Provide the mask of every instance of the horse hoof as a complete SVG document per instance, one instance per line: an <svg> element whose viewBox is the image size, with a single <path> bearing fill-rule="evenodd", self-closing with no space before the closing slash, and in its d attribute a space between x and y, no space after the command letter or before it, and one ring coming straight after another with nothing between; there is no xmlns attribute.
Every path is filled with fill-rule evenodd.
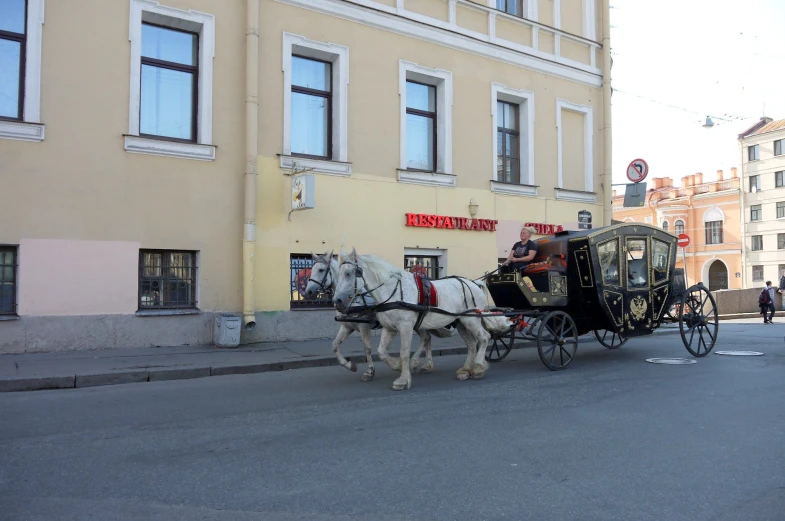
<svg viewBox="0 0 785 521"><path fill-rule="evenodd" d="M434 370L434 366L432 365L426 365L422 367L417 369L417 373L420 374L428 374L433 372Z"/></svg>
<svg viewBox="0 0 785 521"><path fill-rule="evenodd" d="M411 388L411 381L403 378L397 378L393 384L392 389L396 391L403 390Z"/></svg>
<svg viewBox="0 0 785 521"><path fill-rule="evenodd" d="M478 371L479 372L474 372L470 373L470 378L473 379L477 380L482 379L485 375L485 371L480 372Z"/></svg>
<svg viewBox="0 0 785 521"><path fill-rule="evenodd" d="M371 368L370 368L364 372L361 378L361 380L365 382L369 382L372 381L375 375L375 370Z"/></svg>
<svg viewBox="0 0 785 521"><path fill-rule="evenodd" d="M356 372L357 370L357 366L355 362L351 361L350 362L350 366L349 368L352 372Z"/></svg>
<svg viewBox="0 0 785 521"><path fill-rule="evenodd" d="M461 373L457 374L457 379L463 381L467 380L469 379L469 375L465 373Z"/></svg>

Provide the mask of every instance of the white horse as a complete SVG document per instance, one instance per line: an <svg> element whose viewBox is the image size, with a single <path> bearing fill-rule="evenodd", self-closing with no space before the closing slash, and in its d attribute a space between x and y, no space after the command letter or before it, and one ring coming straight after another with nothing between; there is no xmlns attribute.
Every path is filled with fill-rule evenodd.
<svg viewBox="0 0 785 521"><path fill-rule="evenodd" d="M356 373L357 367L355 363L346 359L340 351L340 346L353 332L358 331L361 336L368 366L361 379L366 382L371 381L375 374L375 368L372 356L371 343L371 324L363 322L340 322L340 327L337 335L332 344L332 349L338 360L340 365ZM333 251L322 255L312 253L313 263L309 280L305 290L305 297L313 300L319 292L324 292L328 289L335 290L335 282L338 276L339 264L333 257ZM430 331L421 328L417 333L420 337L420 343L416 353L411 360L411 369L416 372L427 373L433 372L434 368L431 345L431 334L435 335L441 338L452 336L455 332L442 328ZM423 366L419 368L419 359L423 349L425 349L426 359ZM364 282L360 279L358 286L358 291L365 292ZM364 304L361 300L354 303L358 305ZM338 311L337 316L346 316Z"/></svg>
<svg viewBox="0 0 785 521"><path fill-rule="evenodd" d="M447 312L457 314L468 314L459 316L430 312L423 318L420 328L425 329L437 329L458 320L456 328L468 346L466 362L456 373L459 380L482 378L489 367L484 357L490 335L488 331L505 331L511 327L511 321L502 315L481 318L471 311L476 310L484 312L495 305L485 283L459 277L452 277L430 281L438 296L437 307ZM412 305L418 304L419 290L413 274L372 255L358 256L354 248L351 254L340 258L333 303L339 312L344 312L356 298L365 292L359 289L363 281L377 305L396 302L403 302ZM393 390L410 389L412 381L409 363L412 333L420 311L397 308L376 311L375 315L382 327L381 339L378 349L379 358L395 370L401 370L400 377L393 382ZM396 333L401 335L400 359L389 357L387 351Z"/></svg>

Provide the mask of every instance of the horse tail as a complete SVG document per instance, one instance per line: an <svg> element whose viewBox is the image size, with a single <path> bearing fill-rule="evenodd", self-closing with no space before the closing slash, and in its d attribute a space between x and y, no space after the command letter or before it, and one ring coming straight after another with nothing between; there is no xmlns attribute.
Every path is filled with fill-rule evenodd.
<svg viewBox="0 0 785 521"><path fill-rule="evenodd" d="M487 331L496 332L508 331L513 324L509 318L501 314L497 316L487 316L482 318L483 324ZM476 282L480 287L485 297L488 309L496 307L494 300L487 286L483 281Z"/></svg>

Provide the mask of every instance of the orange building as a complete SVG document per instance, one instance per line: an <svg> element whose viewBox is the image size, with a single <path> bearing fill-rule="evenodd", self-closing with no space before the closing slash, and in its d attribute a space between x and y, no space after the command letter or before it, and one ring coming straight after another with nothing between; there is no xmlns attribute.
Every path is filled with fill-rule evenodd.
<svg viewBox="0 0 785 521"><path fill-rule="evenodd" d="M624 194L613 193L613 220L625 222L638 222L657 225L676 235L686 233L691 240L684 253L679 249L676 266L684 269L684 254L686 253L688 285L701 281L712 290L742 288L742 252L741 229L740 184L736 168L732 168L729 177L719 170L715 181L704 182L702 173L682 177L681 187L674 186L671 177L655 178L651 181L653 187L647 191L644 206L637 208L623 208Z"/></svg>

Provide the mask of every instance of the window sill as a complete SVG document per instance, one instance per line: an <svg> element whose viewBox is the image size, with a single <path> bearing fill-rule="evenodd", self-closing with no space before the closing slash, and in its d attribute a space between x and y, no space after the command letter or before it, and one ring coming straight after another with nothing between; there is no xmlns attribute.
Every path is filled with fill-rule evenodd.
<svg viewBox="0 0 785 521"><path fill-rule="evenodd" d="M124 149L130 153L134 153L200 160L209 161L215 160L216 156L216 145L210 145L191 143L185 143L137 136L125 135Z"/></svg>
<svg viewBox="0 0 785 521"><path fill-rule="evenodd" d="M519 184L509 183L491 180L491 192L507 195L531 197L536 197L538 186L534 185Z"/></svg>
<svg viewBox="0 0 785 521"><path fill-rule="evenodd" d="M342 162L324 159L283 155L279 155L280 159L280 167L283 169L292 170L296 162L299 167L310 169L314 172L330 175L346 177L350 176L352 172L352 164L347 162Z"/></svg>
<svg viewBox="0 0 785 521"><path fill-rule="evenodd" d="M201 314L201 310L197 309L163 309L161 310L138 310L134 315L141 317L171 316L188 315L196 315Z"/></svg>
<svg viewBox="0 0 785 521"><path fill-rule="evenodd" d="M5 139L38 142L44 141L45 135L45 125L38 123L31 123L20 121L0 120L0 139Z"/></svg>
<svg viewBox="0 0 785 521"><path fill-rule="evenodd" d="M5 321L11 321L20 320L20 316L15 314L11 314L7 315L0 315L0 322Z"/></svg>
<svg viewBox="0 0 785 521"><path fill-rule="evenodd" d="M556 199L559 200L588 203L596 203L596 192L590 192L573 190L569 190L561 188L556 188Z"/></svg>
<svg viewBox="0 0 785 521"><path fill-rule="evenodd" d="M430 186L447 187L455 187L457 175L452 174L398 169L398 183L417 184Z"/></svg>

